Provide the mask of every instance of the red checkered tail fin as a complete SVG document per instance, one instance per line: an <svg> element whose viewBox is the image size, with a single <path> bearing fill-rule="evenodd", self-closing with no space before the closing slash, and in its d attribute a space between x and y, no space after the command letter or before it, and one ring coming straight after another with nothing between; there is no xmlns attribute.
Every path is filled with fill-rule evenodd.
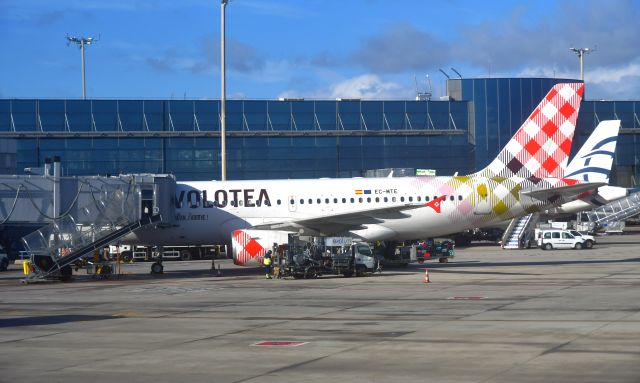
<svg viewBox="0 0 640 383"><path fill-rule="evenodd" d="M584 89L584 83L559 83L554 86L538 105L516 133L494 160L484 169L475 174L490 178L495 177L550 178L563 178L567 164L579 109Z"/></svg>

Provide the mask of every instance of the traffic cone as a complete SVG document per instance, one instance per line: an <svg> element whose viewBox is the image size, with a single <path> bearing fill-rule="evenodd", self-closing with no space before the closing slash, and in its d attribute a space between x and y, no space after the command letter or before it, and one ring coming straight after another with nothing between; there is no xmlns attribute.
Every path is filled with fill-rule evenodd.
<svg viewBox="0 0 640 383"><path fill-rule="evenodd" d="M425 283L430 283L429 276L429 274L428 269L425 269L424 282Z"/></svg>

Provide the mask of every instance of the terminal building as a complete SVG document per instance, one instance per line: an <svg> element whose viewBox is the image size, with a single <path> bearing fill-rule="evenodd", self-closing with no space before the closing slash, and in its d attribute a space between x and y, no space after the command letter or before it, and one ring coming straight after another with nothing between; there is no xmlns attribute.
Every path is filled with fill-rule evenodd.
<svg viewBox="0 0 640 383"><path fill-rule="evenodd" d="M436 100L365 100L353 99L319 100L286 99L276 100L227 100L227 178L232 180L249 179L275 179L365 176L374 168L434 169L437 175L463 174L482 168L493 159L552 86L560 82L578 82L571 79L527 78L477 78L473 79L448 79L447 95ZM25 169L43 167L46 158L61 157L63 176L112 175L126 173L173 173L178 180L220 180L220 104L218 100L148 100L8 99L0 99L0 174L24 174ZM574 153L599 122L608 119L620 119L622 123L611 183L620 186L634 186L640 171L640 101L589 101L587 85L587 100L582 102L573 147Z"/></svg>

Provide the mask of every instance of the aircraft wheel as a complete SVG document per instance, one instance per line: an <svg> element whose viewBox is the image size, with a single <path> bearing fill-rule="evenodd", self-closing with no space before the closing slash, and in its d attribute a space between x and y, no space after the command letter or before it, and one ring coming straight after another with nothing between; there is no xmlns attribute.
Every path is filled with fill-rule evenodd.
<svg viewBox="0 0 640 383"><path fill-rule="evenodd" d="M162 274L163 272L163 266L161 263L157 262L156 262L151 265L151 274Z"/></svg>

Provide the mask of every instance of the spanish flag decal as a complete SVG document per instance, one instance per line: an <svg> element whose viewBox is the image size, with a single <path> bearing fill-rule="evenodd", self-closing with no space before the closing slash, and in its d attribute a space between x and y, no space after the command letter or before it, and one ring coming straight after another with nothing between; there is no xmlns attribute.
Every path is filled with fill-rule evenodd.
<svg viewBox="0 0 640 383"><path fill-rule="evenodd" d="M360 190L355 190L355 194L358 195L359 195L363 194L363 190L359 189Z"/></svg>

